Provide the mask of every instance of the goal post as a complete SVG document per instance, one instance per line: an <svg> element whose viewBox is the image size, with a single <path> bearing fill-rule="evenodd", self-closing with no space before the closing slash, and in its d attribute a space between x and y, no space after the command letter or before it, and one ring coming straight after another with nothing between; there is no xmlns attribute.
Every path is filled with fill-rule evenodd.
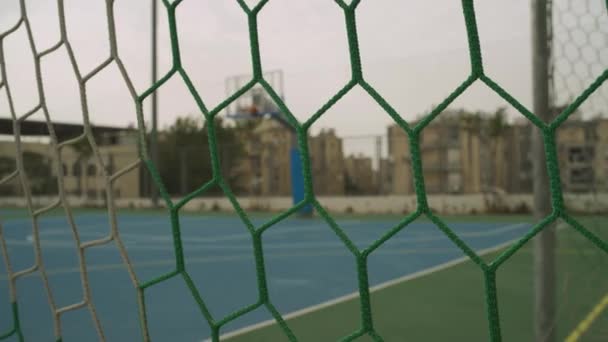
<svg viewBox="0 0 608 342"><path fill-rule="evenodd" d="M535 239L534 244L534 314L535 337L537 342L555 342L556 288L556 240L554 224L547 224ZM550 100L550 53L551 0L532 0L531 26L532 38L532 71L533 109L535 114L544 122L550 122L553 118ZM547 136L536 129L532 138L533 172L534 219L540 221L550 216L552 209L544 140Z"/></svg>

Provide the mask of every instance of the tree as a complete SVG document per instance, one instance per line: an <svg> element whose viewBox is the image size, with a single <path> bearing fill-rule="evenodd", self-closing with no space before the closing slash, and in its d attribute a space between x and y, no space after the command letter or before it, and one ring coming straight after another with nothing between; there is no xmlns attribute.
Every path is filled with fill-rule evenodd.
<svg viewBox="0 0 608 342"><path fill-rule="evenodd" d="M192 116L177 117L173 124L159 133L159 163L158 168L165 187L169 193L173 195L183 194L193 191L212 179L213 175L208 136L209 123ZM222 119L218 118L213 121L221 170L225 180L231 185L233 178L240 176L235 172L237 163L243 155L244 151L242 142L240 141L237 128L225 125Z"/></svg>
<svg viewBox="0 0 608 342"><path fill-rule="evenodd" d="M0 156L0 179L3 179L16 170L16 164L15 159L3 156ZM4 184L0 185L0 194L7 196L11 195L15 195L15 191L14 186L10 184Z"/></svg>
<svg viewBox="0 0 608 342"><path fill-rule="evenodd" d="M0 156L0 179L1 179L7 176L11 173L15 171L16 167L15 159L3 156Z"/></svg>
<svg viewBox="0 0 608 342"><path fill-rule="evenodd" d="M46 194L51 194L57 191L56 177L52 175L50 161L43 155L38 153L25 151L27 152L23 152L23 160L25 172L29 180L31 192L35 195Z"/></svg>
<svg viewBox="0 0 608 342"><path fill-rule="evenodd" d="M51 163L44 155L34 152L26 151L23 154L23 161L26 178L28 178L31 192L34 195L52 194L57 192L57 188L56 177L52 174ZM0 179L4 178L17 169L16 159L3 156L0 159ZM18 195L21 191L21 187L15 185L21 183L9 183L0 186L0 194L5 195Z"/></svg>

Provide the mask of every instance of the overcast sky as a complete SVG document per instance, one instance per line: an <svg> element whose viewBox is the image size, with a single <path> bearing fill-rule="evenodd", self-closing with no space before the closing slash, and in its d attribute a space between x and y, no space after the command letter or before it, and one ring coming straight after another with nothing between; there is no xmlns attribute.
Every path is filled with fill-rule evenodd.
<svg viewBox="0 0 608 342"><path fill-rule="evenodd" d="M357 13L358 31L365 78L409 121L437 104L467 77L470 70L465 25L459 0L414 1L410 0L362 0ZM348 81L350 69L343 13L333 0L270 0L259 16L259 32L263 67L267 70L280 69L284 71L286 102L298 119L305 120ZM226 97L224 82L227 77L251 72L246 16L234 0L187 0L178 6L177 15L182 59L187 71L208 107L214 107ZM531 107L530 0L475 1L486 73L527 106ZM116 0L115 7L119 52L139 93L150 86L150 0ZM109 52L106 16L104 1L65 0L68 35L82 72L87 73L107 57ZM355 88L312 127L314 131L332 126L343 136L384 133L391 119L360 89ZM87 88L91 118L94 123L120 126L135 122L134 106L115 66L111 65L89 82ZM54 121L82 122L77 85L64 48L42 59L43 77L48 105ZM23 26L4 40L9 79L18 112L22 113L38 102L35 88L33 63ZM59 30L56 0L27 1L28 16L32 23L37 50L43 50L58 40ZM159 92L161 126L171 123L176 116L198 113L197 107L178 77L173 77ZM492 111L505 103L480 83L475 83L451 108ZM166 15L161 4L159 16L159 76L170 68L171 60ZM2 0L0 7L0 33L14 24L19 17L18 0ZM8 116L5 94L0 90L0 116ZM595 0L599 5L591 11L600 12L602 0Z"/></svg>

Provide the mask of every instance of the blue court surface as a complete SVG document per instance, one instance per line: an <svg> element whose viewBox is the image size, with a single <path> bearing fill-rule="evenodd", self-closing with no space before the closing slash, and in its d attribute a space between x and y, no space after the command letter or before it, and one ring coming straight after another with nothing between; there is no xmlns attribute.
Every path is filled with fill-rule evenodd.
<svg viewBox="0 0 608 342"><path fill-rule="evenodd" d="M263 236L264 255L271 301L283 315L355 292L357 288L355 259L326 223L320 219L289 218L270 228ZM257 302L258 292L251 237L237 216L184 215L180 218L187 269L215 319L219 320L238 309ZM85 255L93 301L108 341L137 341L141 339L135 291L115 244L111 243L87 249ZM369 259L370 282L373 286L460 258L464 255L429 221L417 220L374 252ZM146 308L152 341L202 341L209 337L209 329L199 309L181 277L175 277L146 289ZM175 269L175 261L169 217L159 213L139 213L127 212L118 215L120 234L135 268L140 284ZM63 216L42 216L40 223L42 256L56 304L60 307L81 301L83 297L78 258L71 229ZM36 273L17 280L17 291L21 321L26 341L53 341L52 318L40 276ZM470 246L478 251L496 246L523 236L530 227L527 223L499 222L455 222L447 224ZM16 218L7 217L2 222L13 271L22 270L34 264L31 220L23 216ZM336 220L359 248L365 248L397 222L398 218L359 219L351 217ZM97 337L88 309L84 308L62 314L63 341L96 341ZM101 238L109 232L108 216L100 211L75 214L78 231L83 242ZM1 265L0 273L0 335L12 326L5 265ZM270 319L267 309L260 308L224 326L222 334ZM254 224L261 224L270 217L253 218Z"/></svg>

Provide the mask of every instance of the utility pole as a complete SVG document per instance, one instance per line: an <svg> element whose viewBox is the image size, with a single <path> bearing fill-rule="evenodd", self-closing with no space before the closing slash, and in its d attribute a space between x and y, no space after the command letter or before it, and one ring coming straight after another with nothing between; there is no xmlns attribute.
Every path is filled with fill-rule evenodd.
<svg viewBox="0 0 608 342"><path fill-rule="evenodd" d="M535 297L534 308L535 341L540 342L555 342L556 292L555 288L556 278L556 264L555 255L556 239L554 225L546 227L534 238L534 285ZM552 110L550 104L550 39L551 11L550 0L532 0L531 23L532 40L533 106L534 112L541 120L548 122L552 117ZM545 153L543 139L539 129L534 127L532 139L533 167L534 217L537 222L551 214L551 202Z"/></svg>
<svg viewBox="0 0 608 342"><path fill-rule="evenodd" d="M158 132L157 121L158 113L157 90L151 93L151 107L152 124L150 140L150 157L153 164L158 168ZM157 80L157 0L152 0L151 9L151 72L152 84L155 84ZM152 179L150 178L149 187L153 207L158 207L158 192Z"/></svg>

